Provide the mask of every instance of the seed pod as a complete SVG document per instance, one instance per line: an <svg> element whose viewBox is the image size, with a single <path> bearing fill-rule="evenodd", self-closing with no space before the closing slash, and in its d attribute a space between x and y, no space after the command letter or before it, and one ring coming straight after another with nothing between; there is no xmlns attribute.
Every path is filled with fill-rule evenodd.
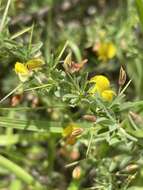
<svg viewBox="0 0 143 190"><path fill-rule="evenodd" d="M123 86L125 84L126 80L126 73L122 66L121 66L119 75L119 79L118 82L120 86Z"/></svg>
<svg viewBox="0 0 143 190"><path fill-rule="evenodd" d="M96 122L96 117L93 115L87 115L89 114L85 115L84 114L83 119L84 119L88 121L95 122Z"/></svg>
<svg viewBox="0 0 143 190"><path fill-rule="evenodd" d="M79 179L81 176L81 167L80 166L77 166L73 169L72 176L74 179Z"/></svg>

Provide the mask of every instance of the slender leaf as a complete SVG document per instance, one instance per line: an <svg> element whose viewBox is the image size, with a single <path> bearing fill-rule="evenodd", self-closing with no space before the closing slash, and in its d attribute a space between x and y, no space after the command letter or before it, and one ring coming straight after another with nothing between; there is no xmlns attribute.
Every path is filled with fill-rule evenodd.
<svg viewBox="0 0 143 190"><path fill-rule="evenodd" d="M141 26L142 28L142 32L143 30L143 0L137 0L135 1L136 5L138 14L140 21Z"/></svg>

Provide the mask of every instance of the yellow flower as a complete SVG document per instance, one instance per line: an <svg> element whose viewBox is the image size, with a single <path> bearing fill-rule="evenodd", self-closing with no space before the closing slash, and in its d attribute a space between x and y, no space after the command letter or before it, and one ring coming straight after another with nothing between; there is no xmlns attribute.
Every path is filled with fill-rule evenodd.
<svg viewBox="0 0 143 190"><path fill-rule="evenodd" d="M21 73L19 74L24 74L25 75L29 73L28 69L27 68L23 63L17 62L16 61L15 67L15 71L17 74Z"/></svg>
<svg viewBox="0 0 143 190"><path fill-rule="evenodd" d="M32 71L35 70L39 69L44 63L45 62L41 59L39 58L36 58L32 59L28 61L25 63L16 62L15 66L14 70L15 68L15 71L18 75L20 80L23 82L27 81L30 76L32 75Z"/></svg>
<svg viewBox="0 0 143 190"><path fill-rule="evenodd" d="M93 93L97 91L99 92L103 92L101 91L108 89L110 86L110 82L107 77L106 77L102 75L97 75L93 77L92 77L89 82L91 83L95 83L96 84L93 89L92 88Z"/></svg>
<svg viewBox="0 0 143 190"><path fill-rule="evenodd" d="M19 78L22 82L24 82L28 80L30 74L27 68L23 63L17 62L16 61L15 67L16 68L14 68L16 73L18 74Z"/></svg>
<svg viewBox="0 0 143 190"><path fill-rule="evenodd" d="M108 42L108 51L107 55L108 53L108 58L111 59L115 56L117 51L115 45L114 44L110 42L109 44Z"/></svg>
<svg viewBox="0 0 143 190"><path fill-rule="evenodd" d="M68 125L65 129L64 127L63 134L62 133L63 137L67 137L71 135L74 130L79 128L79 126L78 125L74 123L72 123L68 124Z"/></svg>
<svg viewBox="0 0 143 190"><path fill-rule="evenodd" d="M94 83L94 84L88 91L89 94L93 95L97 93L98 93L103 100L108 101L112 101L113 97L114 96L116 95L114 91L112 90L111 90L110 86L110 82L107 77L106 77L102 75L97 75L93 77L92 77L89 82L90 83Z"/></svg>
<svg viewBox="0 0 143 190"><path fill-rule="evenodd" d="M109 59L112 59L116 54L117 50L115 45L111 42L103 42L105 43L100 43L98 49L97 48L97 53L99 57L99 59L105 62Z"/></svg>
<svg viewBox="0 0 143 190"><path fill-rule="evenodd" d="M75 123L72 123L68 124L66 128L64 128L62 135L65 139L66 144L72 145L76 143L77 137L78 137L82 134L83 130L83 128L81 128Z"/></svg>
<svg viewBox="0 0 143 190"><path fill-rule="evenodd" d="M115 97L116 93L112 90L105 90L101 93L101 98L102 96L103 100L108 101L112 101L114 95Z"/></svg>

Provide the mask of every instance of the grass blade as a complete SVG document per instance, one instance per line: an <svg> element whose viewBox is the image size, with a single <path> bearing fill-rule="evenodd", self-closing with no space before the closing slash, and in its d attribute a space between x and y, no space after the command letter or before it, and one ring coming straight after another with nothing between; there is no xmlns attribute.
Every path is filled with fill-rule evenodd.
<svg viewBox="0 0 143 190"><path fill-rule="evenodd" d="M143 33L143 0L137 0L135 1L138 14L139 17L142 30Z"/></svg>

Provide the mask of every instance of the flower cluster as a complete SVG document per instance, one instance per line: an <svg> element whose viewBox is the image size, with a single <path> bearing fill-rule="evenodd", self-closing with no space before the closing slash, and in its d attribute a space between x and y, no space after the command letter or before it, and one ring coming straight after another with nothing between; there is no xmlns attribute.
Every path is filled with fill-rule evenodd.
<svg viewBox="0 0 143 190"><path fill-rule="evenodd" d="M44 61L42 59L38 58L33 58L35 59L32 59L26 62L27 63L16 62L15 66L14 70L15 68L15 71L18 75L20 80L23 82L27 81L29 77L34 73L32 72L40 68L41 68L42 65L44 65Z"/></svg>
<svg viewBox="0 0 143 190"><path fill-rule="evenodd" d="M108 101L112 101L113 97L114 96L116 95L114 91L112 90L110 86L110 82L107 77L106 77L102 75L97 75L93 77L89 80L90 81L88 82L93 84L91 88L89 89L88 93L93 95L97 93L98 93L103 100Z"/></svg>

